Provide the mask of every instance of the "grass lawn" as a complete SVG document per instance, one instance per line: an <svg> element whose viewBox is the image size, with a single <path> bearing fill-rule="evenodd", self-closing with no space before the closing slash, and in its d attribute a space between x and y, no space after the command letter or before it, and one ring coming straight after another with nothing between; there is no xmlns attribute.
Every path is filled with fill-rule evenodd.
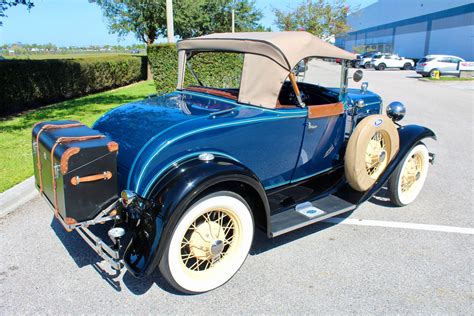
<svg viewBox="0 0 474 316"><path fill-rule="evenodd" d="M433 78L429 77L425 78L431 81L473 81L474 79L474 78L468 78L450 77L449 76L443 77L443 76L438 79Z"/></svg>
<svg viewBox="0 0 474 316"><path fill-rule="evenodd" d="M90 126L106 111L119 105L143 98L148 95L156 92L152 81L145 81L121 88L58 103L48 106L28 111L24 113L15 116L4 118L0 118L0 193L29 177L33 174L33 168L31 148L31 128L36 122L41 121L67 119L78 120Z"/></svg>

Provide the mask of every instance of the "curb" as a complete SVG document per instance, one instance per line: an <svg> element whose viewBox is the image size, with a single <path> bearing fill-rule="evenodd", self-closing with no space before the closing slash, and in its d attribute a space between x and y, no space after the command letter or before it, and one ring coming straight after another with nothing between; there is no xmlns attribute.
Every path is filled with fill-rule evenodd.
<svg viewBox="0 0 474 316"><path fill-rule="evenodd" d="M0 194L0 219L29 201L38 195L38 193L34 186L34 178L33 176Z"/></svg>

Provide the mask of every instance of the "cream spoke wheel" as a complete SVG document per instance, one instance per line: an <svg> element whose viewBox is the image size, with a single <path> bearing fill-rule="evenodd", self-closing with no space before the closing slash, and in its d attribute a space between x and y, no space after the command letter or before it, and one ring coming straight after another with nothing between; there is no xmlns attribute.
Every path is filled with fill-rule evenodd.
<svg viewBox="0 0 474 316"><path fill-rule="evenodd" d="M387 154L390 150L387 145L387 136L381 131L377 131L371 138L367 146L365 159L367 175L376 180L385 168L388 163Z"/></svg>
<svg viewBox="0 0 474 316"><path fill-rule="evenodd" d="M404 206L414 201L420 192L424 184L427 175L429 162L429 155L426 146L422 144L418 144L409 151L404 160L398 167L390 179L389 178L388 186L390 198L393 203L398 206Z"/></svg>
<svg viewBox="0 0 474 316"><path fill-rule="evenodd" d="M188 209L178 223L172 236L167 250L160 264L160 269L167 280L175 287L185 292L204 292L220 286L230 279L240 267L248 253L254 234L253 220L250 209L245 201L235 193L223 191L202 199Z"/></svg>

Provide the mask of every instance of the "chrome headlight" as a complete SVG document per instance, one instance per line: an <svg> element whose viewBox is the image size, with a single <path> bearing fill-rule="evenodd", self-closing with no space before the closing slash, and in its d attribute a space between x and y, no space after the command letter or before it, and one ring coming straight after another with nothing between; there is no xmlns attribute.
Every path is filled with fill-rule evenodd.
<svg viewBox="0 0 474 316"><path fill-rule="evenodd" d="M406 109L403 103L396 101L389 104L386 109L386 113L389 118L391 118L394 122L399 121L404 118L404 117L406 113Z"/></svg>

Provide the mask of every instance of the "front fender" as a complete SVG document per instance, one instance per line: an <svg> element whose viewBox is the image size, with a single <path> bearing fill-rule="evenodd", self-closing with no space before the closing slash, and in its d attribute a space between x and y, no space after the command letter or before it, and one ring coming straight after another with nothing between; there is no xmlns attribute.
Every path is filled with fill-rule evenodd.
<svg viewBox="0 0 474 316"><path fill-rule="evenodd" d="M201 161L196 157L176 166L165 174L157 183L153 184L153 188L150 194L150 200L154 201L155 207L146 211L136 229L124 255L124 261L127 268L133 275L140 277L151 273L158 265L164 251L177 223L188 207L201 193L212 186L222 182L233 181L244 183L253 187L258 193L263 202L267 218L269 218L269 207L265 191L258 178L252 171L238 162L225 157L217 156L211 161Z"/></svg>

